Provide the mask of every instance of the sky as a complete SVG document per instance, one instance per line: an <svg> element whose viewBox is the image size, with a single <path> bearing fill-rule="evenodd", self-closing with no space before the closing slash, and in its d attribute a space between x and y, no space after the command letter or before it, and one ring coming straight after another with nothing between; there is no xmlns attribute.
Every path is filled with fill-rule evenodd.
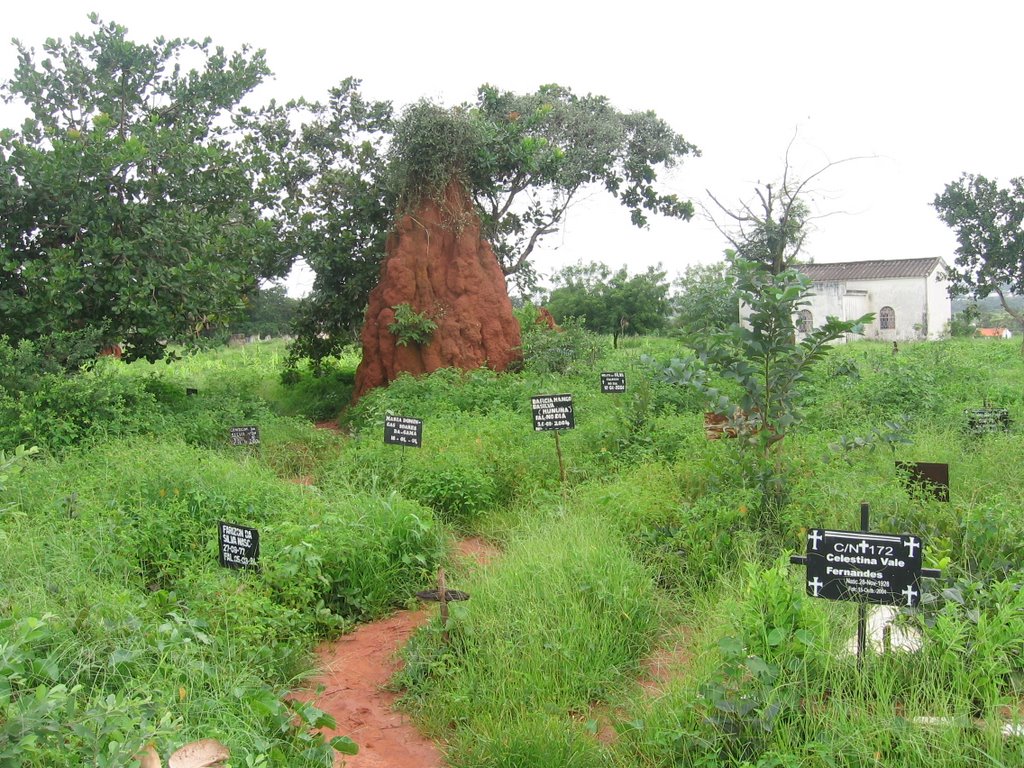
<svg viewBox="0 0 1024 768"><path fill-rule="evenodd" d="M449 106L473 100L481 83L523 93L554 82L580 93L603 94L621 111L653 110L703 153L659 177L660 188L695 202L699 214L690 222L652 218L648 230L631 226L627 211L597 189L571 208L561 232L543 239L534 263L543 275L577 262L599 261L635 272L659 263L674 277L690 265L719 261L729 242L699 211L711 204L707 190L729 206L753 199L755 186L781 179L789 146L789 174L802 179L842 159L809 184L809 204L819 217L805 244L803 257L820 262L941 256L951 263L957 242L930 205L936 194L966 171L1005 181L1024 174L1019 38L1024 25L1024 2L864 1L859 3L743 1L588 3L524 0L500 3L441 1L241 3L185 0L163 3L117 0L49 1L7 4L0 18L0 81L11 76L16 62L11 37L38 48L46 38L90 31L89 11L126 26L134 40L182 36L205 38L232 51L244 45L265 49L274 76L253 95L253 101L326 98L329 88L351 75L361 79L363 95L401 107L425 97ZM16 127L20 119L11 107L0 104L0 127ZM308 287L310 275L295 275L288 290L297 295Z"/></svg>

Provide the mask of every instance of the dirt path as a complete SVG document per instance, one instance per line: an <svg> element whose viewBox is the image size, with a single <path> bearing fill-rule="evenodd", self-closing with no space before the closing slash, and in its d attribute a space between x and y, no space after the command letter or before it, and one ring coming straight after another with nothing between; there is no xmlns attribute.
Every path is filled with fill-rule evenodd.
<svg viewBox="0 0 1024 768"><path fill-rule="evenodd" d="M441 768L445 765L440 749L431 741L420 734L406 716L393 709L399 694L382 689L399 667L396 655L416 628L426 623L436 610L433 606L414 611L400 611L386 619L362 625L352 632L318 648L316 653L321 674L309 684L312 690L324 685L324 693L312 699L314 704L335 718L338 729L324 732L328 738L338 735L348 736L360 746L359 754L343 759L339 754L335 764L355 768ZM460 541L458 547L461 556L479 564L486 563L498 553L497 549L483 540L473 538Z"/></svg>
<svg viewBox="0 0 1024 768"><path fill-rule="evenodd" d="M336 764L356 768L441 768L444 764L440 750L428 739L422 736L405 716L392 708L399 695L382 689L397 669L396 654L416 628L424 624L432 613L429 608L416 611L401 611L386 619L364 625L333 642L317 649L318 662L322 673L312 684L326 686L323 693L313 703L336 719L338 729L324 733L329 737L346 734L359 745L360 751L354 756L336 760Z"/></svg>

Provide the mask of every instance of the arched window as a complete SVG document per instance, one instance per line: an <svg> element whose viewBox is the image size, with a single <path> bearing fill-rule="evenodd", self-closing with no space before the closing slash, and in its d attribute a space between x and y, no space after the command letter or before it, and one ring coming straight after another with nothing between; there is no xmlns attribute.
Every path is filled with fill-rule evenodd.
<svg viewBox="0 0 1024 768"><path fill-rule="evenodd" d="M895 315L893 308L889 306L880 308L879 315L880 330L895 330L896 326Z"/></svg>
<svg viewBox="0 0 1024 768"><path fill-rule="evenodd" d="M797 330L802 333L811 333L813 329L813 314L808 310L799 310L797 324Z"/></svg>

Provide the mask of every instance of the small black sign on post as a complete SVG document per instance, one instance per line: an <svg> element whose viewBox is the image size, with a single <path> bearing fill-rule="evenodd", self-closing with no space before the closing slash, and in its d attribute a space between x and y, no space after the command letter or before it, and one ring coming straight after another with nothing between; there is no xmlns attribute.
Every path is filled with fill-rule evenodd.
<svg viewBox="0 0 1024 768"><path fill-rule="evenodd" d="M556 431L575 428L572 394L559 394L557 395L544 395L531 398L532 414L535 431Z"/></svg>
<svg viewBox="0 0 1024 768"><path fill-rule="evenodd" d="M910 462L896 461L896 468L905 474L905 485L908 490L915 490L931 495L937 500L943 502L949 502L949 465L944 463L916 462Z"/></svg>
<svg viewBox="0 0 1024 768"><path fill-rule="evenodd" d="M404 446L421 447L422 441L422 420L406 417L387 414L384 421L384 443Z"/></svg>
<svg viewBox="0 0 1024 768"><path fill-rule="evenodd" d="M920 581L922 562L921 542L919 538L907 535L898 536L874 533L812 529L807 533L806 566L806 589L809 596L835 600L846 600L915 607L920 603Z"/></svg>
<svg viewBox="0 0 1024 768"><path fill-rule="evenodd" d="M624 393L626 390L626 374L623 372L602 372L600 375L601 393Z"/></svg>
<svg viewBox="0 0 1024 768"><path fill-rule="evenodd" d="M223 567L234 568L254 568L258 567L259 549L259 533L257 529L241 525L219 522L219 543L220 563Z"/></svg>
<svg viewBox="0 0 1024 768"><path fill-rule="evenodd" d="M986 402L982 408L972 409L965 409L968 432L975 436L1002 431L1009 431L1010 425L1009 411L1005 408L992 408Z"/></svg>
<svg viewBox="0 0 1024 768"><path fill-rule="evenodd" d="M857 660L862 663L866 643L867 617L866 608L869 603L917 607L921 598L920 581L921 577L940 577L940 570L923 568L923 546L919 536L882 534L869 532L869 504L861 503L861 531L837 531L813 528L806 533L806 555L792 555L789 562L806 566L805 592L811 597L858 602Z"/></svg>
<svg viewBox="0 0 1024 768"><path fill-rule="evenodd" d="M186 396L191 397L198 395L198 389L193 387L186 387Z"/></svg>
<svg viewBox="0 0 1024 768"><path fill-rule="evenodd" d="M253 445L258 445L260 442L259 430L257 426L241 426L230 428L230 441L232 446Z"/></svg>
<svg viewBox="0 0 1024 768"><path fill-rule="evenodd" d="M554 431L555 445L559 463L560 481L564 484L566 478L563 458L560 446L559 434L561 430L575 428L572 394L556 394L531 397L532 417L535 431Z"/></svg>

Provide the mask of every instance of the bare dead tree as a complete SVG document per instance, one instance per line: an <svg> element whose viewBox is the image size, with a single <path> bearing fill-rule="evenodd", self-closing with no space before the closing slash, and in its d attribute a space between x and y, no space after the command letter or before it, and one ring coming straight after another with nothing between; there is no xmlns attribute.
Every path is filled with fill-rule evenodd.
<svg viewBox="0 0 1024 768"><path fill-rule="evenodd" d="M737 208L731 208L720 201L709 189L705 191L717 208L717 212L702 204L705 215L729 242L739 257L762 263L769 268L772 274L778 274L795 263L807 236L809 222L843 212L837 211L813 215L804 198L810 190L810 183L833 167L856 160L868 159L869 155L849 157L827 163L803 179L794 178L790 161L790 153L797 136L796 131L786 148L782 178L778 184L768 183L755 187L756 200L740 201Z"/></svg>

